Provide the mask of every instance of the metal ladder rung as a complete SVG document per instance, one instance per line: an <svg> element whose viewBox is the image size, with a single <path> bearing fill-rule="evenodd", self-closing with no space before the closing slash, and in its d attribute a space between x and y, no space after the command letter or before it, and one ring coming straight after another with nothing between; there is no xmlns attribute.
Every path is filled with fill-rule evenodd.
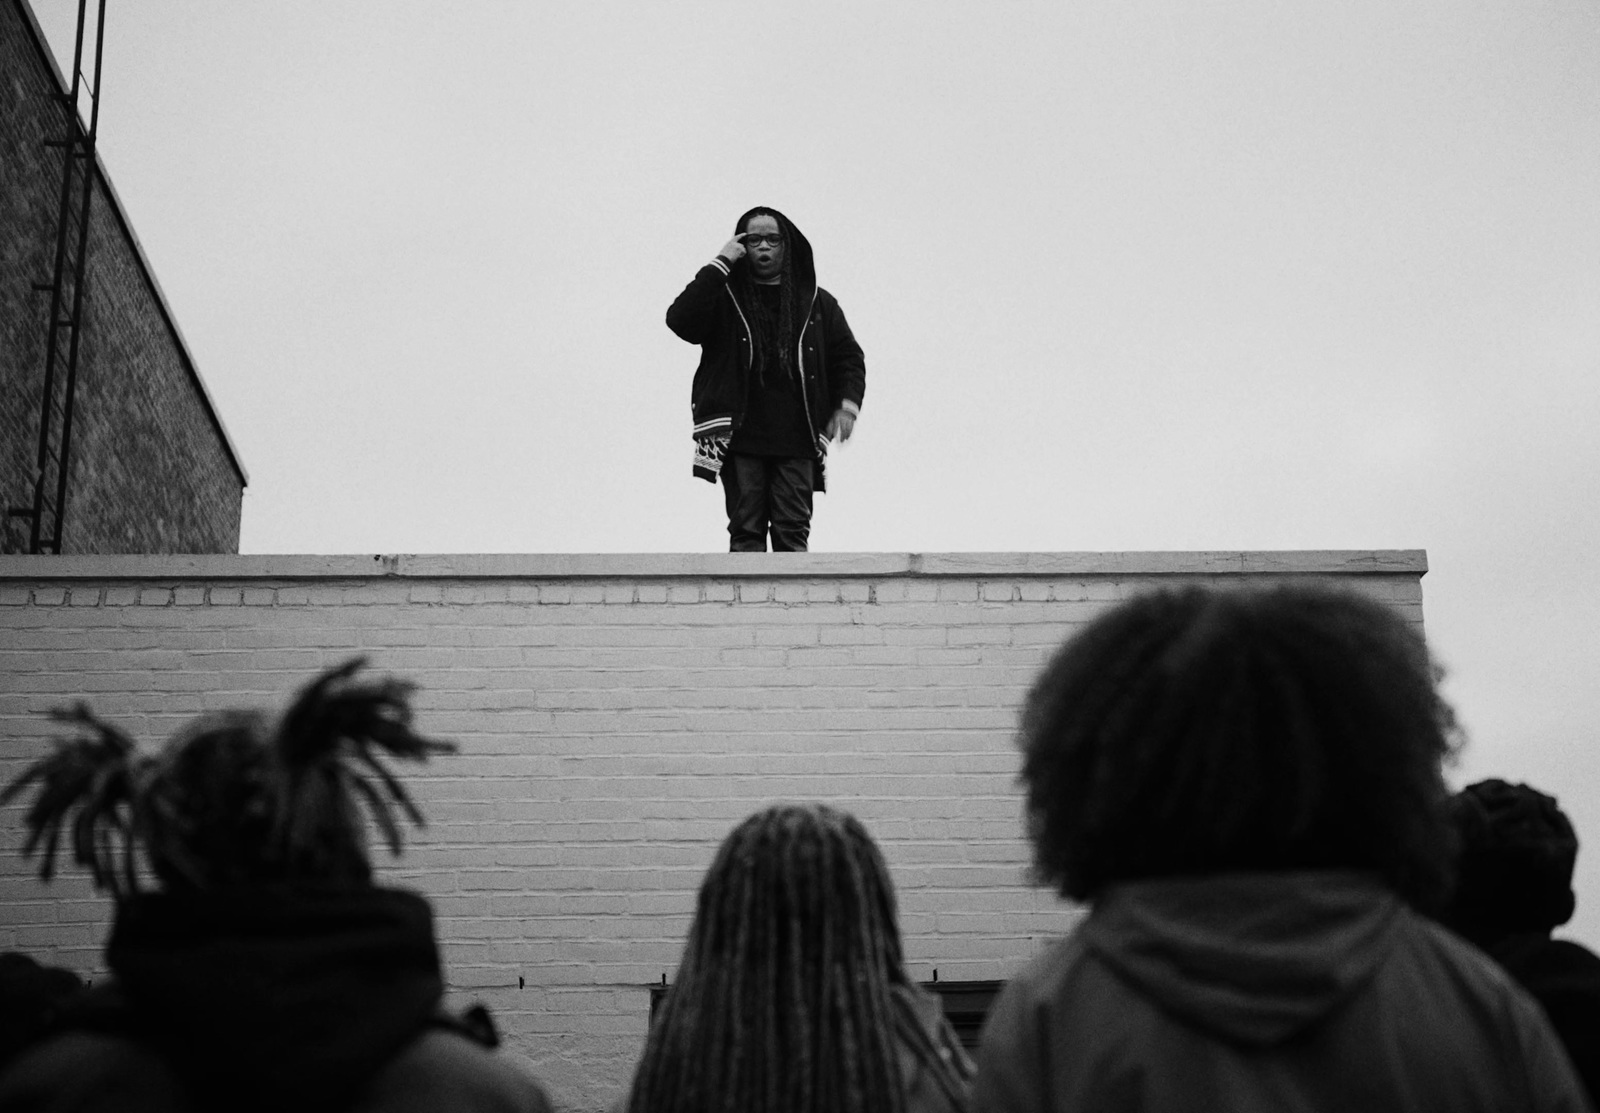
<svg viewBox="0 0 1600 1113"><path fill-rule="evenodd" d="M62 550L64 512L68 494L74 402L87 266L88 238L97 167L95 159L106 0L99 0L93 47L93 80L88 82L83 66L89 0L79 0L71 89L52 95L64 108L66 137L42 140L46 148L63 148L52 281L31 283L34 291L52 293L43 363L37 448L31 481L33 506L7 508L5 517L31 519L27 552L59 554ZM88 109L87 125L81 112Z"/></svg>

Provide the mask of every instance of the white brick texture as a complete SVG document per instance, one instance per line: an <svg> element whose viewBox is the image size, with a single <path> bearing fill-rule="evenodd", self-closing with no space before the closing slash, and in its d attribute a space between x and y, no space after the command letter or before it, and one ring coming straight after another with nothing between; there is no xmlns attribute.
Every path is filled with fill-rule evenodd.
<svg viewBox="0 0 1600 1113"><path fill-rule="evenodd" d="M897 883L908 960L917 979L1002 979L1078 914L1028 883L1013 735L1019 701L1038 668L1065 637L1113 601L1162 583L1327 575L1387 601L1420 625L1423 554L1367 553L1037 554L504 557L0 557L0 777L7 781L47 746L49 709L80 698L152 746L198 712L237 706L277 707L316 670L364 653L376 669L415 679L420 729L459 742L463 752L406 775L430 824L412 834L404 858L380 868L386 882L418 888L433 900L453 1003L486 1002L511 1049L531 1059L562 1109L604 1109L622 1095L646 1031L649 986L674 973L701 875L731 825L769 801L821 799L856 812L882 844ZM110 908L70 869L45 887L21 855L21 802L0 809L0 949L17 948L98 976Z"/></svg>

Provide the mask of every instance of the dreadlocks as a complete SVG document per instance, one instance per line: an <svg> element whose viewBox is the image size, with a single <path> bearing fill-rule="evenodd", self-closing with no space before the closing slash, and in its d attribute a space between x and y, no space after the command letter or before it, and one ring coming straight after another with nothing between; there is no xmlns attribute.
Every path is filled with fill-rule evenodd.
<svg viewBox="0 0 1600 1113"><path fill-rule="evenodd" d="M883 857L860 822L839 810L816 804L776 806L749 817L726 838L703 882L677 980L651 1030L631 1094L630 1113L809 1113L813 1111L900 1113L906 1105L896 1062L894 986L906 983L892 886Z"/></svg>
<svg viewBox="0 0 1600 1113"><path fill-rule="evenodd" d="M56 743L54 753L32 764L0 794L3 804L34 784L39 789L25 819L30 833L23 852L30 856L42 846L41 879L52 878L59 841L69 825L74 862L88 869L95 884L120 899L139 893L137 851L142 849L154 874L166 890L209 890L276 881L307 880L366 883L371 875L357 799L364 802L396 855L403 844L393 808L419 826L424 820L405 790L379 760L378 750L402 760L422 761L456 746L418 736L411 730L410 684L392 679L364 682L353 678L366 662L358 657L321 675L300 692L274 729L259 712L233 711L202 717L177 734L158 755L140 755L131 737L95 717L84 704L53 716L80 728L80 738Z"/></svg>
<svg viewBox="0 0 1600 1113"><path fill-rule="evenodd" d="M797 312L794 250L785 250L779 274L777 307L775 313L762 291L762 284L756 282L747 263L736 268L736 292L740 303L750 313L757 336L752 338L755 357L754 366L757 382L763 382L769 369L767 362L769 355L776 358L775 370L785 377L795 375L795 329ZM787 243L793 244L794 236L786 220L773 210L758 207L745 214L740 220L738 232L745 232L751 220L758 216L767 216L776 221Z"/></svg>

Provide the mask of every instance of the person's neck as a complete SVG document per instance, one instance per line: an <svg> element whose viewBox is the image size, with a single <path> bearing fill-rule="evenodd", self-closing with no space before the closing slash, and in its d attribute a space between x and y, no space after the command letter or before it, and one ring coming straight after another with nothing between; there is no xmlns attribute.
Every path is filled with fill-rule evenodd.
<svg viewBox="0 0 1600 1113"><path fill-rule="evenodd" d="M775 276L769 279L752 278L752 280L757 284L771 286L775 286L781 284L781 276Z"/></svg>

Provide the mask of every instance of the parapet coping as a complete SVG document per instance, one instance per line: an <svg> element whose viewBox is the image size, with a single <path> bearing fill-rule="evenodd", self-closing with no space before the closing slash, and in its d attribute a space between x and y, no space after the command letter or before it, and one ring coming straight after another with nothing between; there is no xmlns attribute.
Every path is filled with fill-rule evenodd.
<svg viewBox="0 0 1600 1113"><path fill-rule="evenodd" d="M684 554L643 553L236 555L0 555L0 581L97 580L342 580L380 578L480 580L505 579L835 578L848 577L1104 577L1250 575L1288 576L1333 575L1426 575L1426 550L1258 550L1250 551L1196 551Z"/></svg>

